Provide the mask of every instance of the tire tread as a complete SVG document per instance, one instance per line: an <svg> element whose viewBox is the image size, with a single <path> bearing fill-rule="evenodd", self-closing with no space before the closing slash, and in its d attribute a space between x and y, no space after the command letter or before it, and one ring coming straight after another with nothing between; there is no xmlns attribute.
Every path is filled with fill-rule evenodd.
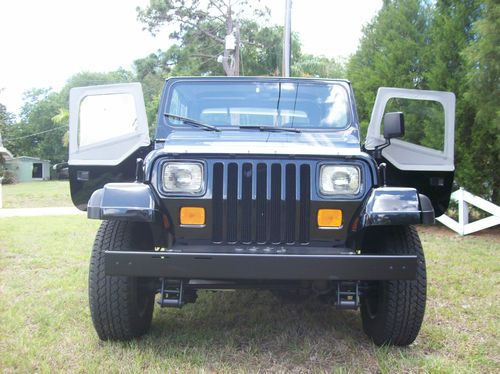
<svg viewBox="0 0 500 374"><path fill-rule="evenodd" d="M411 226L389 226L387 227L380 227L368 233L365 243L373 243L367 245L367 251L372 252L376 251L386 254L412 254L417 255L417 276L415 280L398 280L382 282L383 311L379 311L380 316L376 316L377 322L363 315L363 326L366 332L378 346L386 344L404 346L411 344L416 338L420 330L425 312L426 294L426 278L425 259L421 243L415 228ZM377 250L372 246L378 242Z"/></svg>
<svg viewBox="0 0 500 374"><path fill-rule="evenodd" d="M147 310L144 318L137 318L137 278L122 276L105 276L104 261L104 250L132 250L133 236L133 223L125 221L103 221L97 233L93 248L90 264L89 279L89 298L92 320L97 333L101 340L128 340L139 336L147 332L151 324L153 299L151 302L151 310Z"/></svg>

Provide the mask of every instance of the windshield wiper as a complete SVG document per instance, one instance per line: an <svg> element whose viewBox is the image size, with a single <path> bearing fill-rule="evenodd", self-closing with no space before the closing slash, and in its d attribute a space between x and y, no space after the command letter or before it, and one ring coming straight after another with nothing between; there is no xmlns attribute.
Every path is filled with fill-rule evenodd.
<svg viewBox="0 0 500 374"><path fill-rule="evenodd" d="M239 126L240 129L256 129L261 131L278 132L291 132L298 133L302 132L300 130L295 128L281 127L266 126L258 125L251 125L247 126Z"/></svg>
<svg viewBox="0 0 500 374"><path fill-rule="evenodd" d="M222 131L218 128L214 126L200 122L196 120L190 118L184 117L169 113L164 113L165 117L181 121L182 123L208 131L215 131L219 132Z"/></svg>

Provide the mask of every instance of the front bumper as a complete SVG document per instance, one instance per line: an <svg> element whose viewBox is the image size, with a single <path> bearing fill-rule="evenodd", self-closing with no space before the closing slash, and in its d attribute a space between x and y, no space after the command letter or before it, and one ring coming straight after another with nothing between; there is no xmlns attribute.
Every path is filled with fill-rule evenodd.
<svg viewBox="0 0 500 374"><path fill-rule="evenodd" d="M416 278L417 256L407 255L372 255L344 254L350 252L350 249L338 250L332 255L331 248L316 247L294 247L281 250L271 250L266 253L261 249L257 250L252 247L243 249L237 248L231 249L222 247L215 251L204 246L185 246L168 251L147 252L105 251L105 269L107 275L114 275L148 277L163 277L171 279L243 280L411 280Z"/></svg>

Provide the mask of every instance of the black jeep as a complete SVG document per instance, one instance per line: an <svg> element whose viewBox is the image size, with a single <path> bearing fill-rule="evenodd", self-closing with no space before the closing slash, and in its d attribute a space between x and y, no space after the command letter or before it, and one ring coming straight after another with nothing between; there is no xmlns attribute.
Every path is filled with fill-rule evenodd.
<svg viewBox="0 0 500 374"><path fill-rule="evenodd" d="M278 297L301 297L312 294L340 309L361 309L363 328L376 344L410 345L417 336L424 314L426 295L426 271L423 250L414 225L431 223L448 208L453 176L454 94L443 92L379 88L365 144L361 145L359 124L352 87L344 80L249 77L182 78L167 79L159 105L156 135L150 140L141 87L138 83L74 88L70 98L70 146L69 171L73 203L91 218L104 220L96 236L90 263L89 289L91 316L100 339L125 340L145 334L151 325L155 297L161 307L179 307L196 300L197 290L253 288L272 290ZM419 145L415 135L423 121L430 121L442 131L435 147ZM403 113L398 108L418 108L427 103L435 103L442 116L420 117L407 115L406 134Z"/></svg>

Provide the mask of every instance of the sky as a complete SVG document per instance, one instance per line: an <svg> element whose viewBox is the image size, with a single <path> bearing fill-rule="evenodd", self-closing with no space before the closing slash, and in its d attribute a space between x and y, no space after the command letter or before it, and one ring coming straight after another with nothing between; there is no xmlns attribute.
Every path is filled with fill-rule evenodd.
<svg viewBox="0 0 500 374"><path fill-rule="evenodd" d="M0 43L2 50L0 57L0 103L6 105L8 111L17 114L22 104L23 92L33 88L50 88L58 91L72 75L82 71L112 71L120 68L131 69L133 61L159 49L167 49L172 42L168 38L169 31L164 27L154 38L137 20L136 6L145 7L150 0L0 0ZM303 52L330 57L344 58L355 52L361 35L362 26L371 20L382 6L382 0L292 0L292 30L299 33ZM283 24L285 0L260 0L271 9L271 23Z"/></svg>

